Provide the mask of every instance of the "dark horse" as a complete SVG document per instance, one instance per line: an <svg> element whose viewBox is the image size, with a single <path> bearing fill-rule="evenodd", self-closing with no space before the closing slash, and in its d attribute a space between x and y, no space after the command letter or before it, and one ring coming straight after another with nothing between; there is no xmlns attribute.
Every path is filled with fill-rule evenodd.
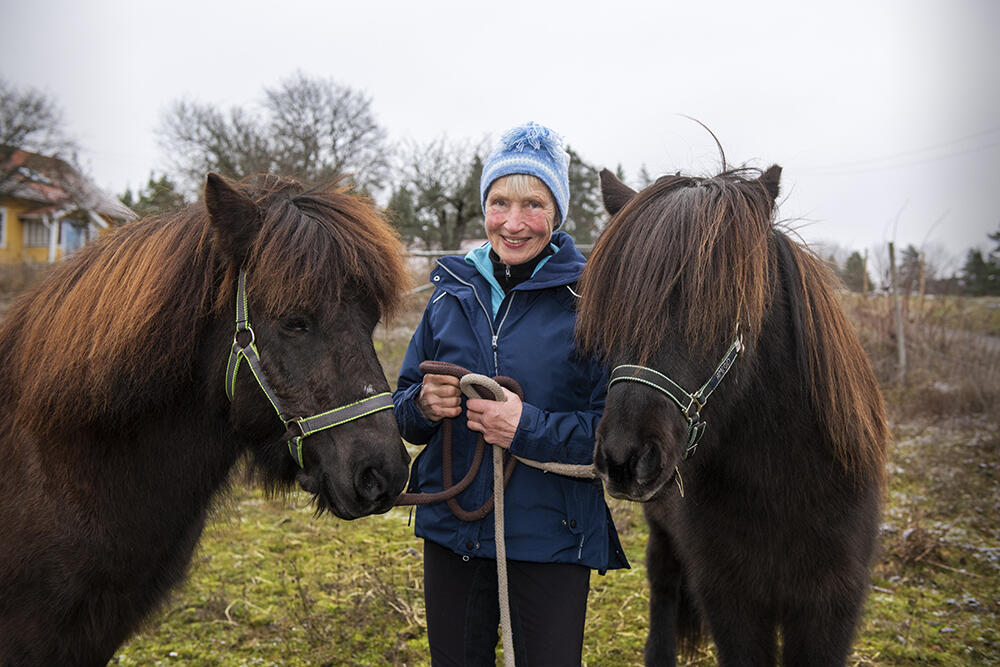
<svg viewBox="0 0 1000 667"><path fill-rule="evenodd" d="M707 178L664 176L638 194L602 172L602 193L613 220L596 245L581 282L583 296L577 331L582 347L605 354L612 372L605 411L597 433L595 464L613 496L642 501L650 532L646 558L650 588L650 627L646 645L646 664L674 664L677 648L693 647L706 623L722 665L775 665L780 638L784 665L842 665L848 655L868 585L870 561L878 530L888 435L879 388L868 361L837 300L835 281L821 260L793 241L773 223L781 167L772 167L755 179L742 169Z"/></svg>
<svg viewBox="0 0 1000 667"><path fill-rule="evenodd" d="M306 191L295 182L268 176L234 185L211 173L205 186L205 203L125 226L68 259L9 309L0 329L0 536L0 666L102 665L183 576L205 523L207 508L237 460L248 453L260 478L273 490L297 483L315 496L317 508L347 519L388 510L406 482L408 458L390 411L382 410L304 439L301 466L286 445L286 424L277 416L272 401L291 416L307 416L389 391L371 340L376 322L398 304L405 273L399 239L368 201L335 186ZM227 394L227 361L234 344L238 279L246 271L246 303L269 400L245 359L229 400Z"/></svg>

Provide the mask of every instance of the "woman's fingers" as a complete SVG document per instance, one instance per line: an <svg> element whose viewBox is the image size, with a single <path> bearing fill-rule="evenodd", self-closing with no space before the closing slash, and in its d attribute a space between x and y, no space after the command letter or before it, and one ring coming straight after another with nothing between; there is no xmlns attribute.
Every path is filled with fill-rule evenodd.
<svg viewBox="0 0 1000 667"><path fill-rule="evenodd" d="M423 379L423 385L418 400L418 406L426 418L433 421L438 421L444 418L453 418L461 415L460 399L461 395L458 378L452 376L432 374L426 374Z"/></svg>

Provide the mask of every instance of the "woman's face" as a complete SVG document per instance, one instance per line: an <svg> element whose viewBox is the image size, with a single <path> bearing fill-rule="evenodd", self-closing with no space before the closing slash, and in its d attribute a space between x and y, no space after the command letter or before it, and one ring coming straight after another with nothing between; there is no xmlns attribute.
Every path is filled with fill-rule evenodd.
<svg viewBox="0 0 1000 667"><path fill-rule="evenodd" d="M535 257L550 242L556 210L554 201L546 185L539 179L532 177L527 178L528 187L515 192L510 183L510 177L505 176L494 181L489 190L486 202L485 227L490 245L504 263L510 265L521 264Z"/></svg>

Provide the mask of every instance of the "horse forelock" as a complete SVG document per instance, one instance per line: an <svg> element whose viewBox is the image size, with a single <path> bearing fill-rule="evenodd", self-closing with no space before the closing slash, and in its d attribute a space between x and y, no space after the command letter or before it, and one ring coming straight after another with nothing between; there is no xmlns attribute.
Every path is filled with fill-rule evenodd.
<svg viewBox="0 0 1000 667"><path fill-rule="evenodd" d="M142 401L169 400L191 376L199 336L208 316L233 314L236 278L239 268L229 265L215 247L205 206L198 204L126 225L61 262L41 284L10 306L0 327L0 344L6 350L0 362L0 380L13 424L42 436L104 419L119 419ZM279 313L285 304L316 303L318 299L340 298L345 284L361 292L360 297L375 300L383 317L392 313L405 286L406 272L398 236L365 199L332 186L302 193L283 180L271 179L256 186L242 186L257 197L265 220L248 260L252 283L266 309Z"/></svg>
<svg viewBox="0 0 1000 667"><path fill-rule="evenodd" d="M746 179L741 172L728 172L712 178L696 178L678 175L662 177L635 197L615 217L596 244L581 282L584 297L579 316L578 336L582 346L592 352L615 357L629 356L644 364L661 348L670 331L679 331L691 353L702 355L734 337L738 322L745 339L755 339L769 298L774 260L767 241L771 230L771 203L760 183Z"/></svg>
<svg viewBox="0 0 1000 667"><path fill-rule="evenodd" d="M246 263L253 298L269 316L275 316L292 309L315 309L318 304L337 304L349 290L358 298L375 302L382 317L390 317L396 310L408 283L402 244L397 234L367 198L348 192L335 184L302 192L285 192L271 193L259 202L263 215L262 229L250 251Z"/></svg>

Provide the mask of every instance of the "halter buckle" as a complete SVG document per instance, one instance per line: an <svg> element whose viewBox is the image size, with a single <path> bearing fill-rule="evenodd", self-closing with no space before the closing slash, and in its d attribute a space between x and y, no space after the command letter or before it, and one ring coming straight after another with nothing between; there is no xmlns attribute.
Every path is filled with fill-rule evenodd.
<svg viewBox="0 0 1000 667"><path fill-rule="evenodd" d="M704 405L698 400L694 394L689 396L690 400L689 404L683 411L684 415L693 423L698 423L700 420L700 412ZM696 406L696 409L692 413L692 408Z"/></svg>
<svg viewBox="0 0 1000 667"><path fill-rule="evenodd" d="M238 328L234 336L234 345L242 349L246 348L254 344L255 340L255 335L253 329L248 325L244 328ZM249 340L246 342L241 342L241 335L249 332Z"/></svg>
<svg viewBox="0 0 1000 667"><path fill-rule="evenodd" d="M304 430L300 422L300 418L296 417L284 420L284 424L286 429L285 438L286 441L304 437Z"/></svg>

